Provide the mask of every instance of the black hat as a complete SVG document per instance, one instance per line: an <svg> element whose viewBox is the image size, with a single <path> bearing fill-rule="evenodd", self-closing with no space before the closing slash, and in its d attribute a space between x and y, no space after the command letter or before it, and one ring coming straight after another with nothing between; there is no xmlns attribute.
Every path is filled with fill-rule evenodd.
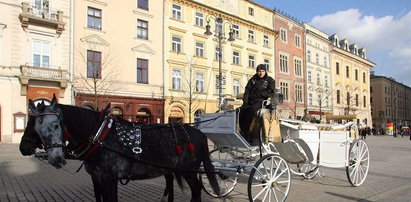
<svg viewBox="0 0 411 202"><path fill-rule="evenodd" d="M266 64L259 64L256 69L257 72L260 70L268 71L267 70Z"/></svg>

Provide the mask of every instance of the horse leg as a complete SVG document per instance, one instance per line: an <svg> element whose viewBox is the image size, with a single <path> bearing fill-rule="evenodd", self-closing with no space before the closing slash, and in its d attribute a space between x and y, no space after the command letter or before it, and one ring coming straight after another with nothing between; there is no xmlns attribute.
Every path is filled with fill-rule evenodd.
<svg viewBox="0 0 411 202"><path fill-rule="evenodd" d="M164 176L166 181L166 187L164 192L163 197L161 201L165 201L166 200L165 197L168 197L168 202L173 202L174 192L173 182L174 178L172 173L169 173Z"/></svg>
<svg viewBox="0 0 411 202"><path fill-rule="evenodd" d="M184 175L184 179L185 179L187 183L190 187L192 195L190 202L201 202L201 195L202 185L200 181L198 179L196 173L190 173Z"/></svg>
<svg viewBox="0 0 411 202"><path fill-rule="evenodd" d="M114 178L108 178L110 179L106 179L102 180L102 192L103 202L117 202L118 200L118 179Z"/></svg>
<svg viewBox="0 0 411 202"><path fill-rule="evenodd" d="M102 194L101 190L102 192L101 188L102 188L100 183L96 178L92 176L93 187L94 189L94 193L96 201L97 202L102 202Z"/></svg>

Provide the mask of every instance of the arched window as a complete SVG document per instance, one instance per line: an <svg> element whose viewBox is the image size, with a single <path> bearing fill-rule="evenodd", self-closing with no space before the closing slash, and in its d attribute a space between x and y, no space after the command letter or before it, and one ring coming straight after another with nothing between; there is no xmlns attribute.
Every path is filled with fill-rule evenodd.
<svg viewBox="0 0 411 202"><path fill-rule="evenodd" d="M201 109L197 109L199 110L196 110L194 114L195 118L199 118L204 112L205 111Z"/></svg>
<svg viewBox="0 0 411 202"><path fill-rule="evenodd" d="M49 100L45 99L37 99L34 101L34 105L36 106L42 102L44 101L44 103L46 106L50 105L51 102Z"/></svg>
<svg viewBox="0 0 411 202"><path fill-rule="evenodd" d="M136 120L136 122L147 123L151 123L151 113L148 109L144 108L140 109L137 113Z"/></svg>
<svg viewBox="0 0 411 202"><path fill-rule="evenodd" d="M114 107L112 110L112 114L122 117L123 117L123 110L122 109L118 107Z"/></svg>

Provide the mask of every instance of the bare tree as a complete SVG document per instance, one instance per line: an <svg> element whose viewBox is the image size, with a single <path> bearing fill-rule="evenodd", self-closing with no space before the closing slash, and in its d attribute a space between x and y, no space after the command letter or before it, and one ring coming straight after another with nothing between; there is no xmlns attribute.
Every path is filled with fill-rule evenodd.
<svg viewBox="0 0 411 202"><path fill-rule="evenodd" d="M179 96L184 103L187 103L188 107L188 111L189 119L190 123L192 120L192 114L199 108L200 104L200 94L194 93L197 92L203 92L205 91L204 84L204 76L206 75L203 75L203 80L201 85L200 80L197 81L197 75L195 71L194 70L193 63L193 59L187 59L187 68L184 68L184 75L181 84L181 91L178 92Z"/></svg>
<svg viewBox="0 0 411 202"><path fill-rule="evenodd" d="M92 96L93 98L95 108L98 110L99 104L98 97L103 97L114 91L113 84L120 73L119 68L114 65L114 57L109 46L103 49L95 47L95 45L91 44L87 44L87 49L80 49L82 50L87 50L84 52L78 51L81 59L78 69L83 70L86 66L86 71L77 72L77 76L74 77L74 83L73 87L75 91L80 94L85 95ZM102 51L92 51L94 50L100 50Z"/></svg>
<svg viewBox="0 0 411 202"><path fill-rule="evenodd" d="M316 89L317 95L317 102L320 115L320 120L322 120L322 116L324 107L329 107L329 97L331 96L331 92L330 89L326 88L319 87Z"/></svg>

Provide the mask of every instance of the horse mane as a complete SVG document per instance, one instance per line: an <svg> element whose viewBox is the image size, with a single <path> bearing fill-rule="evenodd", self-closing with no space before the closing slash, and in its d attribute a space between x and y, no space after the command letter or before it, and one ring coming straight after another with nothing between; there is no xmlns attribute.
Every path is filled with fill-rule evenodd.
<svg viewBox="0 0 411 202"><path fill-rule="evenodd" d="M96 128L100 120L100 112L99 112L84 108L75 106L61 104L57 104L57 107L62 111L63 117L62 117L64 125L69 132L70 130L70 133L82 135L81 139L82 138L88 138L91 134Z"/></svg>

